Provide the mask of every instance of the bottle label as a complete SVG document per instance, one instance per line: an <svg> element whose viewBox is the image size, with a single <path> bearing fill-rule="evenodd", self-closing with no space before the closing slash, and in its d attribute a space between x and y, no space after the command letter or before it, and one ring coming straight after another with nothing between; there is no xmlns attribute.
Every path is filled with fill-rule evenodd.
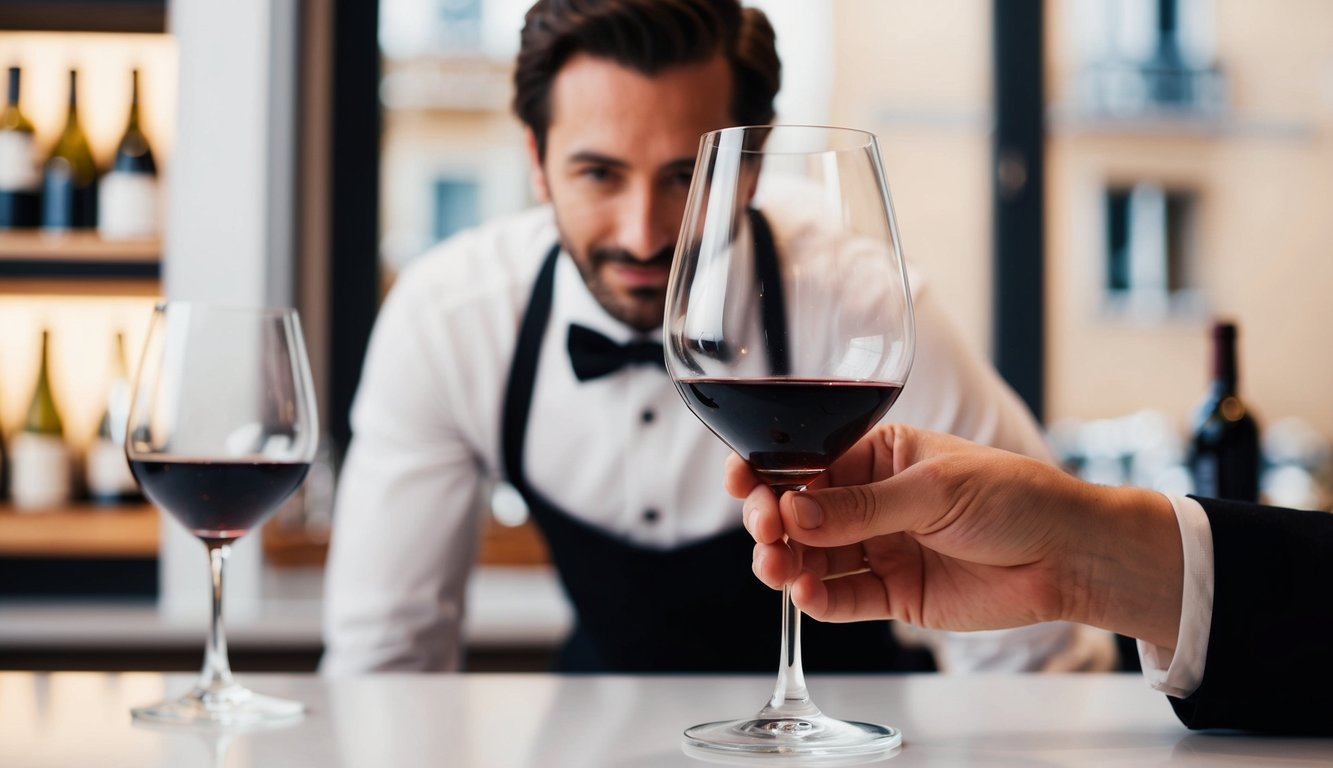
<svg viewBox="0 0 1333 768"><path fill-rule="evenodd" d="M99 220L98 224L99 234L105 239L118 239L152 237L158 234L159 211L159 199L157 178L153 175L120 171L111 171L100 182Z"/></svg>
<svg viewBox="0 0 1333 768"><path fill-rule="evenodd" d="M89 495L96 499L106 499L113 500L133 495L137 490L137 485L131 471L122 445L112 440L103 438L95 441L89 448L86 458L86 478Z"/></svg>
<svg viewBox="0 0 1333 768"><path fill-rule="evenodd" d="M21 510L33 510L62 504L68 501L70 496L70 464L67 446L61 438L48 435L20 432L13 439L11 446L10 469L10 492L15 507Z"/></svg>
<svg viewBox="0 0 1333 768"><path fill-rule="evenodd" d="M36 191L40 189L40 176L34 150L34 137L25 131L0 131L0 191Z"/></svg>

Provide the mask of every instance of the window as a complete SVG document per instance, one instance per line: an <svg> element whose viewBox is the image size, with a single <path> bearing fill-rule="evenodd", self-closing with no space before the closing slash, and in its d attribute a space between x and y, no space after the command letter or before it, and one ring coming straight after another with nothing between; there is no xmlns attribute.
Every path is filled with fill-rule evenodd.
<svg viewBox="0 0 1333 768"><path fill-rule="evenodd" d="M440 178L435 181L434 198L433 234L435 241L441 241L461 230L480 223L479 206L479 185L475 179Z"/></svg>
<svg viewBox="0 0 1333 768"><path fill-rule="evenodd" d="M1195 302L1195 281L1193 273L1193 236L1197 195L1191 190L1170 190L1150 181L1126 186L1111 186L1105 192L1106 232L1106 260L1104 293L1112 310L1137 313L1148 312L1155 314L1188 311Z"/></svg>
<svg viewBox="0 0 1333 768"><path fill-rule="evenodd" d="M1088 54L1080 79L1081 102L1088 111L1119 117L1164 114L1212 117L1225 107L1226 80L1214 59L1212 33L1212 0L1082 0L1077 18L1081 48Z"/></svg>

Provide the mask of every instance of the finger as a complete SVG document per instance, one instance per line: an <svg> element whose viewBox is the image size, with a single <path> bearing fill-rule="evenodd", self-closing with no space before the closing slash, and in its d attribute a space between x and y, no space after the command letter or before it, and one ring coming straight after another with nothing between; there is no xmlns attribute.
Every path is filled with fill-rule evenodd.
<svg viewBox="0 0 1333 768"><path fill-rule="evenodd" d="M784 535L783 523L777 500L771 490L767 486L761 485L754 488L746 499L743 509L743 519L745 528L757 542L769 544L781 541Z"/></svg>
<svg viewBox="0 0 1333 768"><path fill-rule="evenodd" d="M785 495L780 504L783 527L791 539L810 545L827 547L851 544L884 535L904 532L928 533L938 529L948 518L954 507L956 490L967 470L955 462L945 460L923 462L889 478L868 484L837 487Z"/></svg>
<svg viewBox="0 0 1333 768"><path fill-rule="evenodd" d="M804 571L791 583L791 596L794 604L805 613L815 619L828 622L848 622L891 617L891 608L884 582L872 573L866 572L829 579L818 579L810 571Z"/></svg>
<svg viewBox="0 0 1333 768"><path fill-rule="evenodd" d="M748 464L733 452L727 458L724 465L724 488L728 494L735 498L742 499L746 498L754 487L760 485Z"/></svg>
<svg viewBox="0 0 1333 768"><path fill-rule="evenodd" d="M754 547L752 558L752 569L756 577L764 584L775 589L780 589L796 577L800 572L800 556L785 545L757 543Z"/></svg>
<svg viewBox="0 0 1333 768"><path fill-rule="evenodd" d="M869 566L864 547L859 544L830 548L809 547L798 542L792 541L787 544L791 550L799 555L801 560L801 570L809 572L822 580L867 570Z"/></svg>

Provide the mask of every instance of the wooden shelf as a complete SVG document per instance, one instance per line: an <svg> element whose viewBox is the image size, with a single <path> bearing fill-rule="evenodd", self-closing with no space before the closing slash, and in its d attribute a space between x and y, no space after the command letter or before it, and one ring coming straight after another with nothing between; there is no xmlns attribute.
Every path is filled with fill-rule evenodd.
<svg viewBox="0 0 1333 768"><path fill-rule="evenodd" d="M482 565L523 566L540 566L549 564L549 553L543 536L531 521L515 527L501 525L493 519L488 519L483 530L478 560ZM328 543L327 537L312 537L301 531L286 528L276 518L267 522L264 527L263 550L269 563L277 567L300 566L322 566L326 562Z"/></svg>
<svg viewBox="0 0 1333 768"><path fill-rule="evenodd" d="M23 294L156 296L160 294L160 241L156 239L113 241L103 240L93 232L78 232L55 235L34 230L24 231L0 231L0 293Z"/></svg>
<svg viewBox="0 0 1333 768"><path fill-rule="evenodd" d="M480 564L530 566L547 565L550 561L549 552L543 536L535 524L529 521L517 526L504 526L492 519L488 519L483 532L478 560Z"/></svg>
<svg viewBox="0 0 1333 768"><path fill-rule="evenodd" d="M39 230L9 230L0 232L0 262L21 263L31 261L62 263L118 264L157 265L162 244L158 238L124 240L104 240L93 231L76 231L64 233L49 233Z"/></svg>
<svg viewBox="0 0 1333 768"><path fill-rule="evenodd" d="M76 503L52 509L21 511L6 503L0 503L0 557L45 557L78 558L157 557L160 542L159 513L148 503L112 506ZM506 527L491 520L485 525L478 562L489 565L534 566L549 564L549 554L542 534L531 522L515 527ZM264 551L271 563L280 566L316 566L323 565L327 551L327 540L314 540L270 522L264 528Z"/></svg>
<svg viewBox="0 0 1333 768"><path fill-rule="evenodd" d="M136 504L120 506L101 506L89 504L74 504L47 510L20 511L7 504L0 504L0 556L35 557L70 557L129 558L156 557L159 550L159 527L158 512L150 504Z"/></svg>
<svg viewBox="0 0 1333 768"><path fill-rule="evenodd" d="M149 33L162 33L166 31L166 0L7 0L0 4L0 29L30 31Z"/></svg>

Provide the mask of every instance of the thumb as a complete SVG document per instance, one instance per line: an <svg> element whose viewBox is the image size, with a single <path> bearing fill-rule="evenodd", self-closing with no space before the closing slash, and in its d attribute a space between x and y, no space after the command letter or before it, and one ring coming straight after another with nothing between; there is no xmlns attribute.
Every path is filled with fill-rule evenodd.
<svg viewBox="0 0 1333 768"><path fill-rule="evenodd" d="M926 529L934 518L933 510L947 509L947 504L932 503L939 495L935 489L920 481L918 473L909 472L873 483L786 494L780 502L784 527L789 538L810 546L829 547L858 543L877 536Z"/></svg>
<svg viewBox="0 0 1333 768"><path fill-rule="evenodd" d="M878 427L862 441L863 455L854 458L859 469L850 471L836 463L824 477L831 487L784 495L779 505L788 537L813 546L837 546L859 542L871 537L907 531L928 530L950 507L949 494L958 479L958 467L950 458L977 448L972 444L951 436L899 425L889 424Z"/></svg>

